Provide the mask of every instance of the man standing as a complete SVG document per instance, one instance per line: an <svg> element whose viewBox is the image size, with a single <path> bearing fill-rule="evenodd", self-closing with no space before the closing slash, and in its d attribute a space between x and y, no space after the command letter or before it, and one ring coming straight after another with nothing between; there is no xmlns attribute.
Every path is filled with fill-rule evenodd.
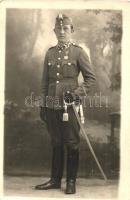
<svg viewBox="0 0 130 200"><path fill-rule="evenodd" d="M36 185L35 189L43 190L61 188L61 181L63 173L64 163L64 145L67 149L67 166L66 189L65 194L74 194L76 191L76 180L78 168L79 158L79 145L80 139L79 134L80 128L74 113L72 106L67 107L69 108L65 112L64 105L64 100L74 101L78 99L82 92L78 84L78 76L81 71L84 79L84 88L87 94L90 87L95 81L95 77L87 55L82 48L75 44L71 42L71 37L74 30L71 19L67 16L63 14L59 14L56 19L54 31L56 35L58 42L56 46L50 48L47 52L45 57L43 74L42 83L42 91L44 100L44 104L41 108L40 117L47 123L48 131L51 137L51 142L53 150L51 172L51 177L49 181L40 185ZM68 114L68 122L65 118L65 114Z"/></svg>

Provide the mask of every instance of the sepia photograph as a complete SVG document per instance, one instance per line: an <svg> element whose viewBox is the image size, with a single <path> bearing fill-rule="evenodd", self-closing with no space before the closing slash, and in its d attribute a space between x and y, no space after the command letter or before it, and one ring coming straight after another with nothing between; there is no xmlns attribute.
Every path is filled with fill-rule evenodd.
<svg viewBox="0 0 130 200"><path fill-rule="evenodd" d="M122 55L123 49L122 45L123 31L123 13L122 9L102 8L89 8L85 5L84 8L47 8L35 8L30 6L26 8L6 8L5 15L5 65L4 102L3 165L3 195L6 197L18 197L67 198L100 199L118 199L118 194L120 181L121 161L121 120L122 76Z"/></svg>

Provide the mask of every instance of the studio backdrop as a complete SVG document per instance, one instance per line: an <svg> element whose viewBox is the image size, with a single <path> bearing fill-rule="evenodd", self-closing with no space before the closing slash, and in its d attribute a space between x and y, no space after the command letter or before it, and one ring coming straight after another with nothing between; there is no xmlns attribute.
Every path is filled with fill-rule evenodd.
<svg viewBox="0 0 130 200"><path fill-rule="evenodd" d="M38 99L41 94L41 82L45 52L52 46L56 46L56 38L53 30L56 17L62 10L24 9L7 9L6 14L6 57L5 76L5 113L4 138L4 173L10 175L49 175L49 170L51 154L51 148L49 135L45 123L40 120L39 113ZM84 48L89 57L95 72L97 81L94 89L87 96L84 103L84 113L86 120L84 127L99 160L104 170L108 177L118 176L119 170L120 144L119 146L120 134L120 105L121 83L121 49L122 27L122 14L120 10L87 10L63 10L62 13L66 14L72 18L74 29L73 37L74 42ZM96 164L84 139L81 136L80 153L80 163L78 176L86 177L89 176L101 176ZM79 83L83 83L81 74L79 77Z"/></svg>

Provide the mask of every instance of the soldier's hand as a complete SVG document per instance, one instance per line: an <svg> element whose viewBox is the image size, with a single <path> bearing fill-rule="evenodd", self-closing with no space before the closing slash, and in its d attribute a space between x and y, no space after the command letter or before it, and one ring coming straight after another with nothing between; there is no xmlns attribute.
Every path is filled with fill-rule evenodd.
<svg viewBox="0 0 130 200"><path fill-rule="evenodd" d="M46 122L47 118L46 120L46 107L40 107L40 117L42 121Z"/></svg>

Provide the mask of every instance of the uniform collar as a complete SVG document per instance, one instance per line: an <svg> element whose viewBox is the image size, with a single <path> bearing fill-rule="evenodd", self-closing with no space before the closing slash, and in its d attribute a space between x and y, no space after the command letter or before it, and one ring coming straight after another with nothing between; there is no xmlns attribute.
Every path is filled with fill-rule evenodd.
<svg viewBox="0 0 130 200"><path fill-rule="evenodd" d="M69 48L71 44L71 42L66 42L68 43L61 44L57 44L58 51L59 50L63 50Z"/></svg>

